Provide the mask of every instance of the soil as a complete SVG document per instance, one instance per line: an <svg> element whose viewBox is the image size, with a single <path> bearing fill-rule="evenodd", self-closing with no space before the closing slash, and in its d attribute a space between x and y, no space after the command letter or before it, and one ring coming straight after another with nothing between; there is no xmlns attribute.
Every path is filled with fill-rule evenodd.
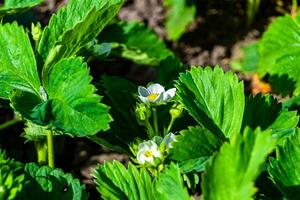
<svg viewBox="0 0 300 200"><path fill-rule="evenodd" d="M261 1L260 9L254 21L250 27L246 26L246 16L245 11L246 5L246 1L225 0L221 1L217 0L201 0L195 1L197 6L197 17L195 21L184 35L177 42L173 42L167 39L166 33L164 27L165 14L166 10L163 6L163 0L128 0L119 13L118 17L123 20L138 20L143 22L157 33L177 55L184 63L199 66L211 66L220 65L226 70L230 70L230 62L232 58L239 55L241 46L257 40L262 34L271 20L276 16L289 12L290 8L286 1L280 0L269 0ZM56 166L62 168L67 172L71 172L81 179L83 183L87 184L88 191L91 193L91 199L96 199L97 195L90 174L93 168L99 163L103 163L104 160L111 160L116 159L124 162L128 162L128 157L117 153L112 152L86 139L72 139L68 137L56 138ZM109 75L117 75L125 77L140 84L144 84L152 80L155 75L155 69L143 67L122 59L118 59L111 61L92 62L91 66L93 75L98 79L103 72ZM0 131L0 148L7 149L8 155L18 160L25 162L35 161L36 157L32 143L24 143L25 139L21 135L24 124L21 122L4 130ZM42 6L34 7L34 13L43 24L47 24L51 14L68 1L64 0L60 1L48 0ZM8 102L0 100L0 124L15 117L10 108Z"/></svg>

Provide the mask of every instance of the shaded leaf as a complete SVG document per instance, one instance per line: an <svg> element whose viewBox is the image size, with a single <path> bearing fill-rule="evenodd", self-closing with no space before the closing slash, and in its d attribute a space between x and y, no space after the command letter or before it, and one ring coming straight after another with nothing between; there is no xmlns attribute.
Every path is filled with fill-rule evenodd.
<svg viewBox="0 0 300 200"><path fill-rule="evenodd" d="M107 26L99 36L99 43L110 43L112 50L111 54L115 56L119 56L133 61L139 64L148 65L158 65L160 61L174 54L166 47L164 42L150 29L146 27L146 26L139 22L127 22L121 21L108 26Z"/></svg>
<svg viewBox="0 0 300 200"><path fill-rule="evenodd" d="M176 136L176 141L172 143L172 147L174 147L170 149L170 158L174 160L179 161L179 166L183 165L183 168L185 173L193 171L194 172L202 171L206 162L214 153L218 151L219 147L223 144L224 138L219 138L207 129L198 126L196 127L190 127L186 130L180 131L180 135Z"/></svg>
<svg viewBox="0 0 300 200"><path fill-rule="evenodd" d="M87 200L87 194L85 190L85 186L80 184L79 180L73 178L71 174L66 174L60 169L53 169L46 166L40 167L34 163L30 163L25 165L25 170L27 182L24 187L20 196L18 199L23 200L31 199L32 200L48 199L65 200Z"/></svg>
<svg viewBox="0 0 300 200"><path fill-rule="evenodd" d="M276 185L286 198L290 200L295 200L300 198L300 133L299 128L292 137L287 139L284 145L278 147L276 154L276 158L270 160L269 171L269 175L270 173L272 179Z"/></svg>
<svg viewBox="0 0 300 200"><path fill-rule="evenodd" d="M111 124L111 130L105 133L99 134L90 138L93 141L104 145L110 148L124 153L129 152L128 145L133 142L135 138L146 138L146 134L142 127L138 125L137 121L135 117L134 111L136 103L136 99L134 96L137 92L137 86L131 82L123 78L117 77L102 76L101 85L99 90L103 93L104 97L104 101L112 107L110 112L114 118L114 120Z"/></svg>

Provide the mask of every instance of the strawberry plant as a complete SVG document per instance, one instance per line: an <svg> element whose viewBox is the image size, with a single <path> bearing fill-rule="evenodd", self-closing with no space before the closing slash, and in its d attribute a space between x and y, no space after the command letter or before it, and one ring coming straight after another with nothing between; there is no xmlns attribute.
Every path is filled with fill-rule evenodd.
<svg viewBox="0 0 300 200"><path fill-rule="evenodd" d="M245 49L244 58L235 62L233 67L247 74L258 73L259 77L269 76L286 77L295 84L290 93L277 81L279 94L289 97L279 99L273 94L250 95L244 86L248 84L232 71L225 71L219 66L196 67L183 64L180 60L154 32L140 22L129 22L113 20L124 2L120 0L72 0L52 15L48 24L44 27L40 24L33 24L30 30L21 26L17 22L0 24L0 96L3 102L8 102L18 119L26 124L22 136L35 147L37 161L24 163L9 158L4 150L0 150L0 199L89 199L88 188L73 175L55 167L55 151L62 151L56 143L60 137L85 138L95 143L128 156L125 164L117 160L100 163L92 170L93 183L98 192L98 197L104 199L161 200L176 199L180 200L201 198L205 200L278 199L299 199L300 169L300 141L299 116L293 106L299 106L298 47L299 38L298 27L299 15L278 17L263 35L261 40ZM97 60L107 60L120 57L141 65L156 68L156 75L152 82L139 84L123 77L106 75L91 77L91 62ZM35 1L16 5L6 1L3 8L6 13L23 11L41 2ZM173 37L177 39L183 30L175 30ZM187 14L194 14L181 9L182 3L175 8ZM181 12L176 12L176 19L181 16ZM167 1L168 6L175 2ZM180 26L186 22L179 21ZM10 125L5 123L2 128ZM282 32L283 26L287 32Z"/></svg>

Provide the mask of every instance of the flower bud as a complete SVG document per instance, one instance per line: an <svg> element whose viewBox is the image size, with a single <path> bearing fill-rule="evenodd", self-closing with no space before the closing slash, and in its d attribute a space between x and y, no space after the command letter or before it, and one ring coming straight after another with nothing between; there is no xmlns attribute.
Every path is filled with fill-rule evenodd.
<svg viewBox="0 0 300 200"><path fill-rule="evenodd" d="M35 26L32 22L31 29L31 33L34 41L38 42L40 39L42 34L42 30L40 22L39 24L38 22Z"/></svg>
<svg viewBox="0 0 300 200"><path fill-rule="evenodd" d="M135 113L137 120L139 124L143 125L145 121L149 119L151 116L151 109L145 104L141 103L136 106Z"/></svg>
<svg viewBox="0 0 300 200"><path fill-rule="evenodd" d="M171 108L169 112L172 118L174 119L179 118L182 113L183 109L183 108L182 104L180 104L176 103L178 104L174 104Z"/></svg>

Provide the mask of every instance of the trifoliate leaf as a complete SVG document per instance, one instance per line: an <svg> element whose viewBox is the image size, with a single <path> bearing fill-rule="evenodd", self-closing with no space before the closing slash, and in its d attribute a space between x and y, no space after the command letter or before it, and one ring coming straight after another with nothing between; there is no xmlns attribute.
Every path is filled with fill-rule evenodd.
<svg viewBox="0 0 300 200"><path fill-rule="evenodd" d="M101 195L104 200L108 199L111 200L117 200L122 199L137 200L139 199L144 200L151 200L156 199L153 192L153 186L152 181L150 176L145 169L138 170L132 163L129 163L127 170L119 161L115 161L112 163L106 162L98 167L95 171L93 175L95 178L95 182L97 186L97 189Z"/></svg>
<svg viewBox="0 0 300 200"><path fill-rule="evenodd" d="M133 61L139 64L148 65L158 65L161 61L169 56L172 56L173 54L166 46L164 42L150 29L149 30L146 26L139 22L119 22L111 25L105 28L98 37L99 39L99 43L110 43L112 50L111 54L115 56L119 56Z"/></svg>
<svg viewBox="0 0 300 200"><path fill-rule="evenodd" d="M89 76L89 71L86 63L83 63L82 59L71 57L72 58L63 59L53 66L53 68L49 77L48 87L45 88L51 102L51 122L50 122L52 126L72 135L81 137L95 134L99 131L109 129L109 124L112 120L111 116L108 113L109 108L105 105L100 103L101 97L95 93L97 89L90 83L93 77Z"/></svg>
<svg viewBox="0 0 300 200"><path fill-rule="evenodd" d="M282 109L282 104L277 102L275 98L270 95L264 96L260 94L255 96L250 96L246 99L245 110L243 119L243 123L242 127L244 128L248 126L254 129L260 126L262 130L268 130L266 129L272 130L272 134L278 138L283 140L287 136L293 134L298 123L299 119L296 112L289 111L285 109Z"/></svg>
<svg viewBox="0 0 300 200"><path fill-rule="evenodd" d="M25 32L23 28L18 26L15 22L11 24L0 25L0 45L2 48L0 52L0 97L3 98L8 99L11 92L15 89L24 91L38 95L39 91L40 82L39 77L37 70L36 63L33 51L31 47L30 41L28 36Z"/></svg>
<svg viewBox="0 0 300 200"><path fill-rule="evenodd" d="M166 25L167 35L170 39L175 41L179 39L181 36L186 30L191 22L193 22L196 14L196 7L193 3L193 1L183 0L164 0L164 3L168 10L166 16Z"/></svg>
<svg viewBox="0 0 300 200"><path fill-rule="evenodd" d="M237 76L230 72L224 73L222 69L218 67L213 69L209 67L204 68L197 68L193 67L190 71L180 74L179 81L176 81L177 92L179 101L184 105L185 109L189 111L190 115L193 116L198 123L220 137L223 135L230 137L231 135L240 131L244 109L244 96L243 83L238 80Z"/></svg>
<svg viewBox="0 0 300 200"><path fill-rule="evenodd" d="M0 8L0 17L6 15L10 14L14 14L18 12L22 12L27 10L43 2L45 0L5 0L4 3L5 4L1 7Z"/></svg>
<svg viewBox="0 0 300 200"><path fill-rule="evenodd" d="M71 0L68 5L58 11L58 13L52 16L48 25L44 30L39 45L38 51L46 62L46 63L43 69L43 77L46 83L53 64L59 60L59 59L69 57L76 54L80 49L98 35L99 33L116 14L124 1L122 0Z"/></svg>
<svg viewBox="0 0 300 200"><path fill-rule="evenodd" d="M135 116L134 111L136 104L136 99L133 95L137 93L137 86L131 82L123 78L117 77L102 76L100 90L104 96L104 100L107 104L111 106L110 113L114 116L114 120L111 124L111 130L105 133L103 133L90 137L91 140L95 142L103 145L114 150L123 152L124 153L129 152L128 145L133 142L135 138L146 138L145 132L137 122Z"/></svg>
<svg viewBox="0 0 300 200"><path fill-rule="evenodd" d="M202 183L203 199L208 200L245 200L254 199L251 197L255 194L256 190L254 186L254 181L259 174L263 163L267 155L272 151L276 144L276 140L271 137L271 131L262 132L258 129L253 131L247 127L242 135L237 133L230 139L230 143L226 142L222 145L219 153L215 155L211 161L206 165Z"/></svg>
<svg viewBox="0 0 300 200"><path fill-rule="evenodd" d="M172 143L172 147L170 150L170 158L174 160L179 161L179 166L183 169L185 173L192 172L198 172L203 170L204 166L207 161L214 153L218 151L219 147L223 144L224 138L219 138L208 130L209 129L198 127L189 127L189 129L181 131L180 135L176 136L176 141Z"/></svg>
<svg viewBox="0 0 300 200"><path fill-rule="evenodd" d="M299 57L300 49L299 45L300 43L300 32L299 28L300 18L300 14L295 17L288 15L283 17L279 17L270 25L268 29L263 35L262 39L259 44L259 53L260 57L259 64L259 70L261 77L268 73L272 75L287 75L288 77L296 82L296 87L295 94L299 94L300 90L300 61Z"/></svg>
<svg viewBox="0 0 300 200"><path fill-rule="evenodd" d="M169 199L176 200L189 200L193 199L189 196L188 192L183 183L183 180L181 176L180 169L178 166L173 163L172 162L168 169L159 175L157 180L155 182L155 199L160 200L171 200Z"/></svg>
<svg viewBox="0 0 300 200"><path fill-rule="evenodd" d="M34 163L30 163L25 166L25 170L27 183L25 184L21 194L19 198L21 200L29 200L27 199L34 200L48 199L63 200L87 200L87 194L85 191L85 186L80 184L79 180L73 178L71 174L65 174L62 170L58 169L53 169L49 167L45 166L41 167Z"/></svg>
<svg viewBox="0 0 300 200"><path fill-rule="evenodd" d="M269 171L269 175L270 173L272 179L276 185L288 200L296 200L300 198L300 133L299 128L292 137L287 139L283 146L279 146L276 152L276 158L270 160Z"/></svg>

